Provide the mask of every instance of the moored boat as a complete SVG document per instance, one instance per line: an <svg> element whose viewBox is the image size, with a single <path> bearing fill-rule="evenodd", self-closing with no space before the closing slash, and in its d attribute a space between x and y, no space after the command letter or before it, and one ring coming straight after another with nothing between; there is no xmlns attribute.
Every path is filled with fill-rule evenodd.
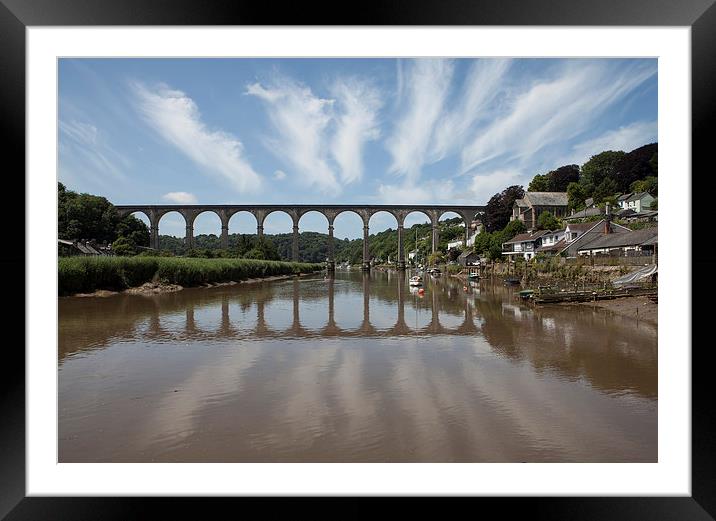
<svg viewBox="0 0 716 521"><path fill-rule="evenodd" d="M410 278L409 283L410 286L421 286L423 281L421 277L416 275Z"/></svg>

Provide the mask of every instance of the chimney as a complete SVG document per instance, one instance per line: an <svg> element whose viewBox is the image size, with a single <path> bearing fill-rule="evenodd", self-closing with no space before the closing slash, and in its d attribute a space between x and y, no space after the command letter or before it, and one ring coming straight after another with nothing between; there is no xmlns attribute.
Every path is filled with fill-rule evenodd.
<svg viewBox="0 0 716 521"><path fill-rule="evenodd" d="M607 201L605 208L604 232L605 235L610 233L611 229L610 225L611 219L610 205Z"/></svg>

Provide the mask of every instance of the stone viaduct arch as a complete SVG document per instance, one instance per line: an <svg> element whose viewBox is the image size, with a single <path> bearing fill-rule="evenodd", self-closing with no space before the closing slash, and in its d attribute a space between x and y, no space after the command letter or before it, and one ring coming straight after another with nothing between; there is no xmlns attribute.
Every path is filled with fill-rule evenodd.
<svg viewBox="0 0 716 521"><path fill-rule="evenodd" d="M363 269L370 270L369 222L372 215L379 212L387 212L395 216L398 226L398 256L397 265L399 269L405 269L405 258L403 245L404 223L406 216L414 211L424 213L430 220L432 227L432 251L435 252L439 241L438 221L444 213L452 212L462 217L465 223L465 236L463 240L467 240L471 223L484 213L485 207L473 205L245 205L116 205L118 212L122 216L138 212L144 213L150 221L150 248L159 249L159 221L164 214L175 211L184 217L186 224L186 240L189 247L194 245L193 233L195 217L204 212L215 212L221 221L221 243L223 248L228 248L228 227L231 216L242 211L250 212L257 220L257 236L262 237L264 221L269 214L280 211L289 215L293 222L293 259L298 261L298 239L300 218L307 213L313 211L323 214L328 222L328 268L333 270L334 262L333 224L336 217L343 212L354 212L363 220Z"/></svg>

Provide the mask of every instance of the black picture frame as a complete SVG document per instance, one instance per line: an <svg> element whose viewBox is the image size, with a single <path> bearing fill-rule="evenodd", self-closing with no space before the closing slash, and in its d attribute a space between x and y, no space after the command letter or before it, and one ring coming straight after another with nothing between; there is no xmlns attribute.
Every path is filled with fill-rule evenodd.
<svg viewBox="0 0 716 521"><path fill-rule="evenodd" d="M163 0L88 1L78 0L0 0L0 123L5 137L3 151L5 171L25 172L25 31L28 26L141 25L460 25L562 26L691 26L692 53L692 172L692 190L709 200L715 170L707 161L713 147L709 136L716 112L716 0L610 0L598 2L586 0L518 0L484 1L395 0L357 4L352 8L339 9L338 2L293 2L279 8L274 4L231 1ZM499 509L501 518L521 511L533 518L564 519L669 519L688 520L713 519L716 514L716 473L714 419L707 354L712 345L704 325L709 324L707 295L692 292L692 338L705 338L692 349L692 495L688 497L480 498L481 504ZM17 342L5 344L0 385L0 519L129 519L146 516L146 506L161 507L165 518L173 508L191 516L195 501L188 498L25 498L25 357ZM684 210L684 239L708 238L709 204L692 204L691 215ZM28 240L23 226L23 239L19 240L16 228L3 256L4 273L27 273L23 243ZM716 264L716 247L711 239L692 248L691 271L708 275ZM6 215L24 216L24 184L23 176L14 176L13 197L6 197ZM16 305L7 310L7 325L24 323L25 306ZM15 295L24 295L24 280L13 276L18 287L7 289ZM686 263L683 283L693 287ZM202 517L206 517L205 501L201 500ZM688 349L692 346L664 346L676 349ZM695 335L699 330L708 336ZM694 228L689 229L689 216Z"/></svg>

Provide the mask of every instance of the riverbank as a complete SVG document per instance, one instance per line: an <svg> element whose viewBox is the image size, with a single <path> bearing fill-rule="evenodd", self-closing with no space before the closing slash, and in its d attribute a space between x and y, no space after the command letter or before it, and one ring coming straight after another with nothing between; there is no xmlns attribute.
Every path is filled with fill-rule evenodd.
<svg viewBox="0 0 716 521"><path fill-rule="evenodd" d="M645 296L635 296L602 301L578 303L573 305L596 307L602 308L619 315L645 321L657 325L658 323L658 305Z"/></svg>
<svg viewBox="0 0 716 521"><path fill-rule="evenodd" d="M89 294L100 296L105 292L117 292L134 288L138 293L149 294L170 291L177 291L186 287L193 287L224 283L234 283L251 280L265 280L272 277L297 275L323 270L323 265L316 263L301 263L244 259L215 259L168 257L61 257L58 263L58 294L62 296Z"/></svg>

